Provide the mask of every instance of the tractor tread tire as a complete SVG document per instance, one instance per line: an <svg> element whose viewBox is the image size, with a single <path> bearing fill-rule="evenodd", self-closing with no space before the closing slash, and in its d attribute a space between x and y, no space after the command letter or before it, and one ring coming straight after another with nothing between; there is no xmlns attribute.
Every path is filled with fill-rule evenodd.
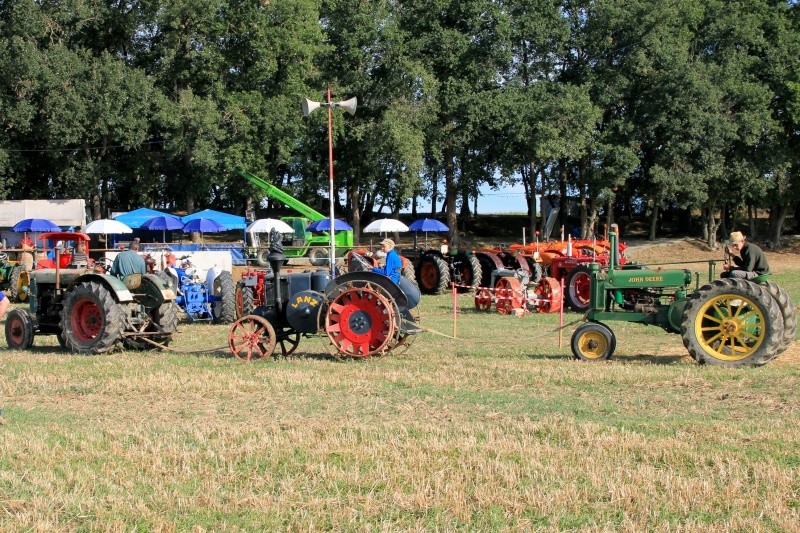
<svg viewBox="0 0 800 533"><path fill-rule="evenodd" d="M783 334L779 351L775 356L776 357L783 353L792 343L795 339L797 327L797 318L795 306L787 292L773 281L768 280L762 284L773 298L777 304L783 317L784 325Z"/></svg>
<svg viewBox="0 0 800 533"><path fill-rule="evenodd" d="M95 282L85 282L78 285L69 292L65 298L60 324L65 345L73 352L87 354L98 354L112 350L120 339L125 326L125 313L110 291L104 286ZM89 340L82 340L79 335L88 336L86 331L80 332L84 325L74 323L78 316L73 316L76 307L87 300L91 300L100 312L102 321L100 328L95 337Z"/></svg>
<svg viewBox="0 0 800 533"><path fill-rule="evenodd" d="M35 333L33 323L33 319L27 311L20 309L13 309L8 314L6 318L5 329L5 334L8 347L13 350L26 350L33 346Z"/></svg>
<svg viewBox="0 0 800 533"><path fill-rule="evenodd" d="M327 266L329 263L329 250L322 248L311 248L308 253L308 257L312 266L318 266L316 267Z"/></svg>
<svg viewBox="0 0 800 533"><path fill-rule="evenodd" d="M577 265L570 271L566 278L564 288L564 298L568 306L574 311L580 313L585 313L590 308L590 301L583 302L578 298L577 289L574 285L579 278L588 277L590 284L591 276L589 267L585 265Z"/></svg>
<svg viewBox="0 0 800 533"><path fill-rule="evenodd" d="M417 282L415 269L413 264L409 261L405 261L401 271L401 276L404 277L410 281L416 286L418 286L418 282Z"/></svg>
<svg viewBox="0 0 800 533"><path fill-rule="evenodd" d="M215 296L219 297L219 301L213 302L212 307L212 312L213 322L219 324L229 324L236 321L236 310L235 293L233 281L231 272L226 271L222 271L214 281L214 290Z"/></svg>
<svg viewBox="0 0 800 533"><path fill-rule="evenodd" d="M471 290L480 286L482 279L482 267L478 258L473 255L469 255L466 262L471 272L469 282L465 285L469 285L469 288L459 288L459 292L471 291Z"/></svg>
<svg viewBox="0 0 800 533"><path fill-rule="evenodd" d="M254 313L255 306L255 300L253 292L255 288L247 286L240 282L236 287L236 309L237 319Z"/></svg>
<svg viewBox="0 0 800 533"><path fill-rule="evenodd" d="M450 277L449 268L445 260L437 255L429 254L421 257L416 266L416 275L420 291L424 294L436 295L445 293L449 289L450 281ZM426 286L425 281L421 275L422 271L426 264L431 265L435 268L438 274L437 279L431 280Z"/></svg>
<svg viewBox="0 0 800 533"><path fill-rule="evenodd" d="M29 274L21 264L13 269L9 278L9 283L8 296L11 302L22 302L26 301L28 297L28 293L20 290L20 280L24 272L24 277L28 279L28 285L30 280Z"/></svg>
<svg viewBox="0 0 800 533"><path fill-rule="evenodd" d="M692 357L699 363L734 367L747 365L758 366L766 364L779 353L783 335L783 319L779 306L765 287L742 279L727 278L715 280L702 287L688 298L682 318L681 331L683 343ZM760 326L763 330L761 342L757 349L749 355L740 359L719 359L704 349L695 328L695 323L698 314L709 299L729 295L734 299L738 297L745 298L754 304L763 315L764 321Z"/></svg>

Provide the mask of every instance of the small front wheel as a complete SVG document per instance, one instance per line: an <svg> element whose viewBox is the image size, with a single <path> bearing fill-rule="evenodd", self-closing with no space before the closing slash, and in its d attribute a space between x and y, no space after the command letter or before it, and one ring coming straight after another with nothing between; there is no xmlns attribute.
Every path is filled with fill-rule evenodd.
<svg viewBox="0 0 800 533"><path fill-rule="evenodd" d="M229 331L229 347L232 353L237 359L249 361L271 357L276 347L276 333L273 326L265 319L256 315L248 315L241 318L232 324Z"/></svg>
<svg viewBox="0 0 800 533"><path fill-rule="evenodd" d="M8 347L13 350L27 350L33 345L34 335L34 329L32 317L26 310L14 309L8 315L5 326L5 331Z"/></svg>
<svg viewBox="0 0 800 533"><path fill-rule="evenodd" d="M576 329L572 336L571 343L571 349L575 358L584 361L596 361L609 359L612 356L616 346L616 340L612 331L606 326L598 322L587 322Z"/></svg>

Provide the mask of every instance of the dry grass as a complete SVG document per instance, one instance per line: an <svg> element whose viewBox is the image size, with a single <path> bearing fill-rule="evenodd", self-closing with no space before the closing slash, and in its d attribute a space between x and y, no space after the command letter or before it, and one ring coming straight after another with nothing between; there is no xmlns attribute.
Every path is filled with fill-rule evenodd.
<svg viewBox="0 0 800 533"><path fill-rule="evenodd" d="M568 331L558 349L555 316L512 317L474 313L469 300L462 299L457 340L429 333L421 336L406 355L342 362L327 358L320 339L302 340L303 356L289 360L244 364L226 357L226 327L184 323L173 353L119 353L94 358L60 354L49 338L38 339L32 352L0 351L4 371L0 380L5 425L0 426L0 530L63 531L259 531L267 530L480 531L580 530L587 531L799 531L800 518L800 357L796 343L784 357L760 369L725 369L696 366L685 354L679 337L641 326L613 323L619 342L614 361L585 365L570 360ZM444 334L452 331L450 298L424 297L422 311L424 324ZM785 279L796 302L800 300L800 286L787 275Z"/></svg>

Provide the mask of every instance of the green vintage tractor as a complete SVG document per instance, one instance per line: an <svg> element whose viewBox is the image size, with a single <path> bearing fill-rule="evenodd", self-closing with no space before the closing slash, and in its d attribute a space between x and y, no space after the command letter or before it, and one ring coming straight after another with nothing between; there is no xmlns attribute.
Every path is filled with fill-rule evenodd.
<svg viewBox="0 0 800 533"><path fill-rule="evenodd" d="M4 252L0 252L0 290L3 290L12 302L22 302L27 300L29 280L29 273L24 266L14 261L9 261L8 255Z"/></svg>
<svg viewBox="0 0 800 533"><path fill-rule="evenodd" d="M741 279L713 279L713 262L709 264L709 282L700 287L699 275L687 270L647 269L640 265L619 266L617 253L618 231L616 225L611 225L611 263L606 269L595 263L591 264L590 303L586 316L587 322L578 327L571 338L571 351L577 359L594 361L611 358L616 345L614 333L603 321L619 320L658 326L668 331L681 334L684 346L698 363L730 366L763 365L782 354L794 340L797 326L796 312L788 293L765 276L749 281Z"/></svg>
<svg viewBox="0 0 800 533"><path fill-rule="evenodd" d="M27 349L32 346L36 335L56 335L61 346L75 353L92 354L107 352L119 346L135 349L162 348L170 342L178 324L178 310L174 303L175 295L168 283L153 274L135 274L122 279L106 274L104 268L92 268L89 264L72 262L69 252L58 249L51 268L38 268L30 273L29 310L15 309L9 312L5 325L6 341L10 349ZM88 244L89 235L72 232L54 232L41 235L40 240L71 242L84 241Z"/></svg>

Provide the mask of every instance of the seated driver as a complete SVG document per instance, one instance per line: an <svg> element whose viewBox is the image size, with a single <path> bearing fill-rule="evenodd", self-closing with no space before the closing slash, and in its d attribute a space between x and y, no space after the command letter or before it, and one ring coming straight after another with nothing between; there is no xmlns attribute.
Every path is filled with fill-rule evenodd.
<svg viewBox="0 0 800 533"><path fill-rule="evenodd" d="M89 260L88 255L86 252L86 244L84 240L79 240L76 245L75 251L73 252L70 264L71 267L81 268L82 267L87 267Z"/></svg>
<svg viewBox="0 0 800 533"><path fill-rule="evenodd" d="M146 271L146 265L144 259L138 254L139 244L136 240L129 244L128 249L118 254L115 258L111 267L110 274L122 279L130 275L137 274L145 275Z"/></svg>
<svg viewBox="0 0 800 533"><path fill-rule="evenodd" d="M402 268L402 261L399 255L395 250L395 244L393 240L387 238L380 242L382 250L386 255L385 266L372 268L373 272L379 273L390 278L395 284L399 284Z"/></svg>

